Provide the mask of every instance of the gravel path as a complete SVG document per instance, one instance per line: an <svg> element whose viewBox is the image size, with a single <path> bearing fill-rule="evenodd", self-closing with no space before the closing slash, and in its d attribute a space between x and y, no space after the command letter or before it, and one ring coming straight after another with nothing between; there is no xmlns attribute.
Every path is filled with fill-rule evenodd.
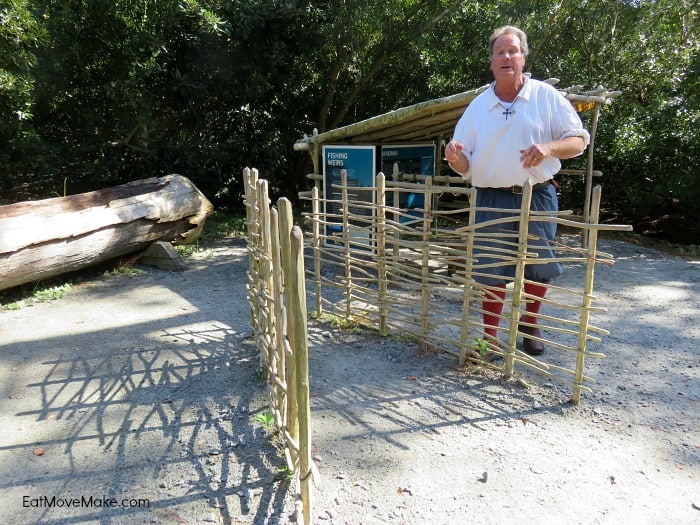
<svg viewBox="0 0 700 525"><path fill-rule="evenodd" d="M613 333L598 345L608 358L589 362L587 372L597 381L578 407L568 404L570 389L532 375L535 386L529 389L486 373L464 374L451 356L419 353L410 343L361 331L340 331L313 321L309 329L314 457L319 470L314 496L314 523L332 525L494 523L700 524L700 263L618 241L601 240L599 249L614 254L617 264L596 270L597 305L609 309L596 315L596 324ZM294 500L272 439L254 416L265 410L265 386L257 373L258 358L251 343L246 289L247 255L243 241L227 239L188 259L186 272L171 273L145 267L143 274L86 280L59 300L0 310L0 474L0 522L11 524L180 524L214 523L285 524L293 522ZM577 268L569 268L563 279L577 279Z"/></svg>

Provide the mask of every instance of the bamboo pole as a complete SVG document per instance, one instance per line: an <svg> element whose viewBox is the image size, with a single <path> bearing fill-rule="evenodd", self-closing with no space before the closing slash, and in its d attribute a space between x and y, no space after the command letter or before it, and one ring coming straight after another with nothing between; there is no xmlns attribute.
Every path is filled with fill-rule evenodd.
<svg viewBox="0 0 700 525"><path fill-rule="evenodd" d="M245 197L246 219L246 229L250 252L254 253L257 247L257 241L259 237L258 230L257 199L256 187L258 175L256 170L245 168L243 174ZM257 268L254 257L249 256L248 275L248 284L249 294L254 298L257 294ZM254 333L258 324L257 317L257 309L254 302L249 300L250 308L251 323Z"/></svg>
<svg viewBox="0 0 700 525"><path fill-rule="evenodd" d="M352 292L352 279L350 255L351 251L350 236L349 227L350 229L349 214L349 203L347 181L347 170L341 169L342 219L342 243L344 254L345 268L344 276L345 280L346 310L346 317L350 316Z"/></svg>
<svg viewBox="0 0 700 525"><path fill-rule="evenodd" d="M298 226L294 226L291 232L290 239L293 270L287 299L295 335L295 339L293 351L296 364L297 401L299 409L299 475L303 508L304 525L310 525L312 521L312 473L310 409L309 386L309 365L308 354L306 294L304 260L303 253L304 249L303 234Z"/></svg>
<svg viewBox="0 0 700 525"><path fill-rule="evenodd" d="M286 330L292 354L286 356L287 372L287 428L294 441L298 443L299 437L298 392L296 363L293 352L296 347L296 339L302 336L295 333L296 326L287 311ZM283 268L285 290L293 280L293 262L290 237L293 226L293 216L291 202L285 198L280 198L277 202L279 212L281 257ZM292 456L295 466L298 461L298 457L295 451Z"/></svg>
<svg viewBox="0 0 700 525"><path fill-rule="evenodd" d="M322 157L322 145L319 143L314 143L313 148L313 161L314 173L321 174L321 180L316 180L314 184L315 187L320 190L321 188L321 182L323 178L320 165Z"/></svg>
<svg viewBox="0 0 700 525"><path fill-rule="evenodd" d="M429 197L432 184L431 178L425 181L425 190L422 226L421 282L421 303L422 307L421 318L421 332L425 338L429 328L428 322L430 290L428 281L429 267L429 259L430 253L429 248L431 220L432 199Z"/></svg>
<svg viewBox="0 0 700 525"><path fill-rule="evenodd" d="M385 177L383 173L379 173L376 178L377 193L376 232L376 256L378 265L377 272L379 320L379 333L383 335L387 335L387 289L386 248L386 194Z"/></svg>
<svg viewBox="0 0 700 525"><path fill-rule="evenodd" d="M278 428L282 429L287 427L286 367L285 347L284 310L283 295L284 291L283 276L283 269L281 261L281 254L278 210L274 208L270 210L271 223L273 294L276 342L275 340L274 357L271 363L271 372L275 382L274 387L277 424ZM288 466L290 470L294 467L292 461Z"/></svg>
<svg viewBox="0 0 700 525"><path fill-rule="evenodd" d="M530 207L532 195L532 184L529 178L525 183L522 190L522 196L520 213L517 252L515 256L515 273L513 283L513 291L510 315L507 350L505 353L505 359L504 372L506 376L512 376L514 368L514 351L517 341L518 328L520 320L524 277L528 254L528 243L530 212Z"/></svg>
<svg viewBox="0 0 700 525"><path fill-rule="evenodd" d="M398 185L393 185L393 195L392 206L394 210L393 219L400 226L400 217L399 213L400 209L400 199L401 193ZM401 175L400 175L398 163L394 163L393 166L392 181L396 183L400 182ZM393 252L394 258L399 256L399 244L395 242ZM394 232L395 240L400 241L400 233L399 229L395 229Z"/></svg>
<svg viewBox="0 0 700 525"><path fill-rule="evenodd" d="M469 319L471 311L471 304L473 299L475 287L471 279L473 260L473 253L474 231L471 229L462 234L466 242L465 251L465 262L464 269L466 282L463 287L462 309L460 339L460 346L459 363L460 367L464 366L470 348L469 343L470 324ZM476 214L473 205L468 212L468 223L470 227L474 228L476 220ZM476 189L472 188L468 198L474 204L476 197Z"/></svg>
<svg viewBox="0 0 700 525"><path fill-rule="evenodd" d="M592 120L590 134L590 140L587 155L586 178L585 195L584 199L583 220L586 223L591 223L591 205L593 180L594 146L598 125L601 103L598 101L595 105ZM587 243L588 231L584 229L582 236L582 246L586 246Z"/></svg>
<svg viewBox="0 0 700 525"><path fill-rule="evenodd" d="M322 314L322 308L321 269L321 248L320 221L321 213L320 200L319 196L320 192L318 187L314 187L311 191L312 207L312 244L314 260L314 275L315 297L315 312L319 318Z"/></svg>
<svg viewBox="0 0 700 525"><path fill-rule="evenodd" d="M584 369L588 326L589 323L591 299L593 290L594 280L597 238L597 234L596 230L592 230L589 234L587 241L589 257L586 267L583 300L581 314L576 361L576 365L574 381L574 386L572 394L572 404L579 404L580 400ZM595 222L598 222L601 193L601 186L596 186L592 192L591 213L590 219Z"/></svg>
<svg viewBox="0 0 700 525"><path fill-rule="evenodd" d="M275 340L275 329L272 314L274 308L272 294L272 270L271 266L272 256L270 224L270 213L268 193L268 180L262 179L257 181L257 200L259 212L260 232L261 243L260 247L262 256L260 260L260 288L263 311L262 333L265 338L265 346L264 351L260 353L260 364L261 370L268 371L272 358L271 354L272 350L271 341ZM269 374L265 374L269 382Z"/></svg>

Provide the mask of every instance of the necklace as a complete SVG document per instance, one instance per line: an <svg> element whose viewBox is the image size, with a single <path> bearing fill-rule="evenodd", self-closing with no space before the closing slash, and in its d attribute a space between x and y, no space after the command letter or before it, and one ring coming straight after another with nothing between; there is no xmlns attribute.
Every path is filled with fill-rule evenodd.
<svg viewBox="0 0 700 525"><path fill-rule="evenodd" d="M515 104L518 100L517 96L516 99L508 106L507 107L499 101L498 105L505 110L501 113L506 116L505 117L507 122L509 116L515 115L515 111L511 110Z"/></svg>

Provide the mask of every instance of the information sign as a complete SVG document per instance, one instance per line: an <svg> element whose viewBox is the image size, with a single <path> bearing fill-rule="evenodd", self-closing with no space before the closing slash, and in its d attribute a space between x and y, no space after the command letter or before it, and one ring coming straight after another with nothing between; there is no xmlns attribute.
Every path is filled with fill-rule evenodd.
<svg viewBox="0 0 700 525"><path fill-rule="evenodd" d="M433 176L435 167L435 144L412 144L410 145L383 145L381 151L382 171L388 180L392 180L395 163L400 173L410 175L416 175ZM412 210L424 207L424 194L420 192L413 193L402 192L399 197L397 207ZM393 205L393 192L387 192L387 204ZM419 212L409 211L408 213L419 217L423 216ZM400 222L411 221L410 217L401 217Z"/></svg>
<svg viewBox="0 0 700 525"><path fill-rule="evenodd" d="M327 235L342 234L342 189L338 187L341 183L341 170L347 170L348 201L362 204L349 207L349 212L354 216L359 218L350 221L350 235L367 243L371 242L371 218L374 214L374 206L376 202L375 179L375 146L323 145L323 152L325 213L327 222L335 222L340 224L327 226L326 231ZM369 218L365 221L360 218L364 216Z"/></svg>

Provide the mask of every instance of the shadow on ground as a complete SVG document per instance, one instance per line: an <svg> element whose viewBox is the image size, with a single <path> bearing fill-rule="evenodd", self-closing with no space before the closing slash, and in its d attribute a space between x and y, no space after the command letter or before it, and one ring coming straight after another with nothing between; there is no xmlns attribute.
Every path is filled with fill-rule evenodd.
<svg viewBox="0 0 700 525"><path fill-rule="evenodd" d="M0 424L0 498L5 522L18 524L125 523L262 522L283 512L288 485L281 473L284 465L269 435L253 417L266 407L265 386L258 372L258 357L247 328L249 313L245 301L244 248L178 275L150 269L147 274L83 285L60 301L2 313L0 364L3 379Z"/></svg>

